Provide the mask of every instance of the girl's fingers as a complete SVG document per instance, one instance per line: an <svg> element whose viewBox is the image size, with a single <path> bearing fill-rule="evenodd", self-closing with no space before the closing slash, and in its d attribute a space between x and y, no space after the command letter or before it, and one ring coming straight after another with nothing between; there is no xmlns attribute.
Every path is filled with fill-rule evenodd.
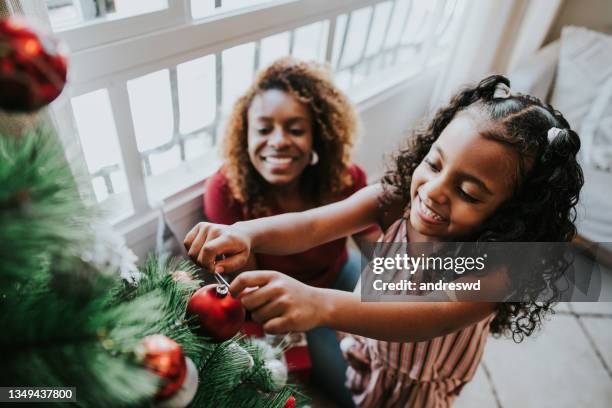
<svg viewBox="0 0 612 408"><path fill-rule="evenodd" d="M251 271L249 272L244 272L238 275L236 279L233 280L229 288L231 293L236 296L246 288L249 287L261 287L265 285L277 276L280 273L273 271Z"/></svg>
<svg viewBox="0 0 612 408"><path fill-rule="evenodd" d="M253 311L251 315L254 321L260 323L264 323L274 318L281 317L286 310L286 307L280 301L274 300L265 304L254 311Z"/></svg>
<svg viewBox="0 0 612 408"><path fill-rule="evenodd" d="M277 317L270 320L263 325L263 328L266 333L275 334L285 334L289 332L291 328L289 326L289 320L284 317Z"/></svg>
<svg viewBox="0 0 612 408"><path fill-rule="evenodd" d="M204 238L200 241L200 234L196 239L198 243L198 248L197 263L208 270L212 271L214 263L214 254L211 258L210 253L207 254L205 250L204 250L206 243L220 235L220 232L216 230L208 230L204 236ZM194 243L194 247L196 246Z"/></svg>
<svg viewBox="0 0 612 408"><path fill-rule="evenodd" d="M198 256L202 246L205 243L208 231L207 226L201 226L191 244L191 246L188 252L188 256L193 259L197 261Z"/></svg>
<svg viewBox="0 0 612 408"><path fill-rule="evenodd" d="M186 235L184 241L184 245L187 250L189 250L192 245L193 241L199 232L200 225L198 222Z"/></svg>
<svg viewBox="0 0 612 408"><path fill-rule="evenodd" d="M198 224L188 232L184 240L185 247L188 251L188 256L205 269L219 273L226 272L232 272L239 269L247 263L250 251L249 243L246 237L236 232L232 233L232 227L203 222ZM227 255L227 259L216 263L215 261L221 255Z"/></svg>
<svg viewBox="0 0 612 408"><path fill-rule="evenodd" d="M227 252L225 258L216 262L215 267L215 273L233 272L241 268L247 263L248 259L248 254L245 252L239 252L241 253L231 254L227 257Z"/></svg>
<svg viewBox="0 0 612 408"><path fill-rule="evenodd" d="M241 297L241 301L244 307L250 310L254 310L260 308L279 297L282 293L282 288L279 287L272 284L267 284Z"/></svg>
<svg viewBox="0 0 612 408"><path fill-rule="evenodd" d="M235 240L230 237L221 235L213 237L205 243L201 250L201 256L203 257L203 261L210 265L215 265L215 272L232 272L238 269L244 265L249 257L245 247ZM218 255L225 255L227 258L215 262Z"/></svg>

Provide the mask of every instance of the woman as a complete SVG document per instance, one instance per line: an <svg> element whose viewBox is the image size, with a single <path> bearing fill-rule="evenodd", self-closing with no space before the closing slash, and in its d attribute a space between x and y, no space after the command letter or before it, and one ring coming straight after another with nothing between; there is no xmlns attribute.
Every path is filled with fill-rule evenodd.
<svg viewBox="0 0 612 408"><path fill-rule="evenodd" d="M319 65L283 58L261 71L245 94L236 102L228 122L223 143L224 166L206 181L204 199L205 218L214 223L225 224L289 212L299 212L343 199L366 186L366 175L362 169L350 162L350 153L358 127L355 110L344 94L334 86L326 69ZM349 257L345 239L339 239L298 254L283 256L255 254L242 270L267 269L280 271L310 285L352 291L361 271L359 255L354 250ZM334 392L337 402L343 405L350 405L350 395L342 383L330 379L344 378L346 365L338 348L335 333L327 329L315 329L307 334L313 367L313 378L324 379L321 384ZM357 241L375 241L380 234L380 228L374 226L354 236ZM328 375L331 370L341 374Z"/></svg>

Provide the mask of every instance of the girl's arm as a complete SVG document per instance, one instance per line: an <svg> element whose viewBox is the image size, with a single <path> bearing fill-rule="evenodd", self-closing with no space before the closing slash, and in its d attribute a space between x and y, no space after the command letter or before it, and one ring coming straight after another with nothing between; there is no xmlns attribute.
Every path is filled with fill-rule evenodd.
<svg viewBox="0 0 612 408"><path fill-rule="evenodd" d="M233 224L251 237L252 251L276 255L285 255L302 252L318 245L357 233L376 222L379 214L378 196L382 191L380 185L377 184L361 189L346 199L320 207L297 213L289 213Z"/></svg>
<svg viewBox="0 0 612 408"><path fill-rule="evenodd" d="M378 197L382 190L381 185L377 184L362 189L344 200L299 213L290 213L234 223L231 227L207 223L199 223L187 234L184 243L188 251L188 255L201 265L217 272L227 272L236 270L244 265L251 251L277 255L284 255L301 252L321 244L358 232L379 221L381 212ZM214 262L219 255L225 255L226 259Z"/></svg>
<svg viewBox="0 0 612 408"><path fill-rule="evenodd" d="M311 287L278 272L272 271L256 271L243 273L233 281L230 287L232 293L237 294L249 287L259 287L255 290L247 291L239 295L243 305L252 312L253 320L264 323L264 331L271 333L285 333L291 331L305 331L318 326L324 326L347 332L385 341L414 342L427 340L450 333L484 319L495 310L496 303L490 302L389 302L383 303L361 302L359 295L335 290Z"/></svg>

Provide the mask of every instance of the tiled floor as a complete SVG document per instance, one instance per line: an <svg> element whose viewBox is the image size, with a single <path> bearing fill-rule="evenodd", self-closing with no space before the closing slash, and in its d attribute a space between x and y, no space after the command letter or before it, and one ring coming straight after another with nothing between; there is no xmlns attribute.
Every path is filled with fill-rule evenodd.
<svg viewBox="0 0 612 408"><path fill-rule="evenodd" d="M475 379L465 387L454 407L463 408L479 406L490 407L610 407L612 403L612 303L586 304L564 304L560 309L568 309L558 313L545 323L544 330L534 338L529 338L519 345L507 339L489 339L483 360ZM586 310L578 313L576 309Z"/></svg>
<svg viewBox="0 0 612 408"><path fill-rule="evenodd" d="M555 308L556 314L544 323L544 327L538 334L518 345L508 339L489 339L481 365L475 379L466 386L455 404L456 408L476 407L553 407L557 408L572 407L612 407L612 302L574 302L570 303L559 303ZM608 301L612 292L612 271L604 269L601 282L603 289L601 293Z"/></svg>

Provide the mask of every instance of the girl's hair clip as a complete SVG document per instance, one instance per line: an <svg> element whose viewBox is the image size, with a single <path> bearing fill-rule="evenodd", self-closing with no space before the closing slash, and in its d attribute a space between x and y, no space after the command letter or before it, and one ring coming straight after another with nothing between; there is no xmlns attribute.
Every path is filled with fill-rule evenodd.
<svg viewBox="0 0 612 408"><path fill-rule="evenodd" d="M511 96L510 89L505 83L501 82L500 82L496 84L495 90L493 94L493 98L495 99L499 98L503 99L508 98Z"/></svg>
<svg viewBox="0 0 612 408"><path fill-rule="evenodd" d="M551 142L564 130L556 127L551 127L548 131L547 136L549 143L553 143Z"/></svg>

